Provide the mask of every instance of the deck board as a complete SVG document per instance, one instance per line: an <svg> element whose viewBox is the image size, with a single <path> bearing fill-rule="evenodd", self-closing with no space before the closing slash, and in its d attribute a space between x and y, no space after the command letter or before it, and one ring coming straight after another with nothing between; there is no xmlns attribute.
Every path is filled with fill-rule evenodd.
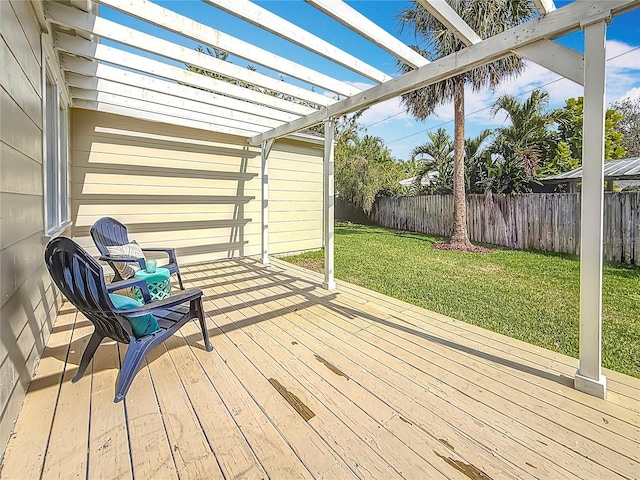
<svg viewBox="0 0 640 480"><path fill-rule="evenodd" d="M0 478L221 478L304 478L352 478L547 479L638 478L640 470L640 380L608 371L608 400L601 400L578 392L571 387L577 360L500 335L344 282L332 293L321 288L322 276L275 259L269 267L249 258L182 267L185 284L202 288L213 352L205 352L198 322L190 322L180 332L150 353L123 403L114 404L115 384L125 346L105 341L83 379L74 385L70 382L92 329L88 321L66 303L58 318L19 417L3 461Z"/></svg>

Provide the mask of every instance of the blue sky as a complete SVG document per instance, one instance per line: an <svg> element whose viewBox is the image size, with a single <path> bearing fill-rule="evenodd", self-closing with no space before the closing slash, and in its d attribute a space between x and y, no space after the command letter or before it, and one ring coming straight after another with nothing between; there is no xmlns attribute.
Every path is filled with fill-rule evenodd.
<svg viewBox="0 0 640 480"><path fill-rule="evenodd" d="M228 34L262 47L284 57L363 88L373 86L372 82L348 70L259 28L248 24L199 1L190 0L154 1L168 8ZM499 115L494 118L490 116L490 108L498 94L521 95L523 99L534 88L544 88L550 95L550 107L563 106L566 99L582 95L582 87L539 66L530 64L522 75L504 83L495 91L468 92L466 96L466 137L474 136L483 129L501 126L505 118ZM254 2L306 29L392 76L398 75L394 57L320 12L302 0L267 0ZM426 131L441 127L453 132L453 110L451 104L438 107L435 117L420 123L405 113L397 98L370 108L360 119L368 134L381 137L397 159L408 159L411 149L427 140ZM607 31L607 104L627 97L636 98L640 96L640 8L614 19ZM407 44L419 43L408 31L400 33L396 12L411 5L409 1L381 0L360 0L346 2ZM186 46L195 48L196 43L102 7L102 15ZM567 46L582 52L584 40L580 31L557 41ZM230 56L229 61L244 66L251 62ZM261 73L277 75L266 67L254 65ZM299 83L293 79L284 77L286 82ZM556 1L559 7L568 2Z"/></svg>

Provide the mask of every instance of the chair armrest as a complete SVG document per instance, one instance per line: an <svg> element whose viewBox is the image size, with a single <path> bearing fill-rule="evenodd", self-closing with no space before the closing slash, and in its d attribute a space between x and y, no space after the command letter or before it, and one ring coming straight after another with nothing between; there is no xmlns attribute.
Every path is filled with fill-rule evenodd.
<svg viewBox="0 0 640 480"><path fill-rule="evenodd" d="M147 282L143 279L136 278L132 278L111 283L107 285L107 290L110 294L111 292L127 288L134 287L134 286L140 288L145 303L151 302L151 297L149 291Z"/></svg>
<svg viewBox="0 0 640 480"><path fill-rule="evenodd" d="M142 248L143 253L144 252L162 252L167 254L169 258L169 263L176 263L175 249L173 248L155 247L151 247L153 248Z"/></svg>
<svg viewBox="0 0 640 480"><path fill-rule="evenodd" d="M191 288L171 296L164 299L151 301L142 306L126 310L126 312L119 312L124 314L128 317L136 317L148 314L149 313L153 314L154 310L164 309L190 301L202 297L202 291L197 288Z"/></svg>

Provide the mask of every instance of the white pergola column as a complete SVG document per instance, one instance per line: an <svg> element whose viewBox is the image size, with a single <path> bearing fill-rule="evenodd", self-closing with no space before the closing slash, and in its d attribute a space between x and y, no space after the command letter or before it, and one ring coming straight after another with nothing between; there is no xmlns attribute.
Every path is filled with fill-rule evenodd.
<svg viewBox="0 0 640 480"><path fill-rule="evenodd" d="M261 183L262 201L261 230L261 244L262 248L261 259L262 263L266 265L269 264L268 219L268 206L269 202L268 191L268 181L269 177L268 168L268 159L274 139L265 141L261 143Z"/></svg>
<svg viewBox="0 0 640 480"><path fill-rule="evenodd" d="M585 78L584 89L582 163L583 169L581 207L580 289L580 360L574 383L576 389L601 398L606 398L606 378L602 373L601 363L602 355L602 299L603 257L603 211L605 104L605 55L606 29L609 15L605 14L586 24L582 24L585 40L584 74Z"/></svg>
<svg viewBox="0 0 640 480"><path fill-rule="evenodd" d="M335 191L334 184L334 135L335 123L332 119L324 122L325 135L323 173L324 210L323 221L324 264L324 278L323 287L331 291L337 287L334 279L334 195Z"/></svg>

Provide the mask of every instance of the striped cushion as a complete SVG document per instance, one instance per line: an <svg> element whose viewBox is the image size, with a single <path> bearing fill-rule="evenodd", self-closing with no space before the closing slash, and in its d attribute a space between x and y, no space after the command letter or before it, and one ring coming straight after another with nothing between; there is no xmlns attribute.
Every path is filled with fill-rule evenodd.
<svg viewBox="0 0 640 480"><path fill-rule="evenodd" d="M135 242L117 246L106 246L110 257L117 257L145 258L140 246ZM122 278L125 279L131 278L140 268L139 264L134 262L113 262L113 264Z"/></svg>

